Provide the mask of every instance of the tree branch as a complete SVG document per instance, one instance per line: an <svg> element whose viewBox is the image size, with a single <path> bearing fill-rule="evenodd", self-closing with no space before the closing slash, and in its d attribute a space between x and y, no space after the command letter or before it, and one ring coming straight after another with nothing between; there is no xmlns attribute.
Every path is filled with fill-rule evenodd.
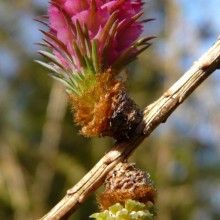
<svg viewBox="0 0 220 220"><path fill-rule="evenodd" d="M108 172L120 162L125 161L146 137L150 135L155 128L161 123L163 123L182 102L210 75L220 66L220 37L215 44L197 61L194 64L183 76L154 103L144 109L144 116L142 121L132 136L126 140L116 142L99 162L73 187L67 191L67 195L48 213L40 220L63 220L68 218L90 195L94 191L102 184Z"/></svg>

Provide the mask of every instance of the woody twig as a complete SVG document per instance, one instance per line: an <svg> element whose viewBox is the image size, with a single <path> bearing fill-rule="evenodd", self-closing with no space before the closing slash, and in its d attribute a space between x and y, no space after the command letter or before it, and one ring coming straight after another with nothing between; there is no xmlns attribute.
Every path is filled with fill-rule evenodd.
<svg viewBox="0 0 220 220"><path fill-rule="evenodd" d="M68 190L64 198L40 220L57 220L66 219L101 185L109 171L119 163L127 160L130 156L143 140L151 134L157 126L166 121L166 120L173 112L188 96L220 66L220 39L218 39L214 45L197 61L193 65L186 73L163 94L159 99L149 106L145 108L142 121L130 137L131 138L117 141L94 167L74 186Z"/></svg>

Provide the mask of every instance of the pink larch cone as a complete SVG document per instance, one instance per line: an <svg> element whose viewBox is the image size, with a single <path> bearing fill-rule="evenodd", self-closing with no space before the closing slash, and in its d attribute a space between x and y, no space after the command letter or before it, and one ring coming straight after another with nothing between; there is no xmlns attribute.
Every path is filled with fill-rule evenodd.
<svg viewBox="0 0 220 220"><path fill-rule="evenodd" d="M52 76L65 84L75 116L75 120L82 128L82 133L87 136L112 136L118 139L122 136L128 136L128 134L140 121L141 112L125 93L124 82L118 76L121 70L129 63L137 58L137 55L150 46L149 42L153 37L145 37L138 40L143 28L143 23L153 19L138 21L143 13L142 9L143 1L137 0L51 0L48 12L49 23L42 21L49 28L48 32L42 31L45 36L43 45L52 49L52 54L44 51L39 51L40 54L49 59L52 63L46 64L38 61L53 72ZM126 109L130 109L118 121L112 118L113 115L117 115L121 106ZM128 100L128 104L118 105L123 100ZM134 111L126 105L130 105L134 106ZM125 126L121 125L122 121L126 121ZM137 115L137 119L128 114ZM120 114L125 110L120 109Z"/></svg>

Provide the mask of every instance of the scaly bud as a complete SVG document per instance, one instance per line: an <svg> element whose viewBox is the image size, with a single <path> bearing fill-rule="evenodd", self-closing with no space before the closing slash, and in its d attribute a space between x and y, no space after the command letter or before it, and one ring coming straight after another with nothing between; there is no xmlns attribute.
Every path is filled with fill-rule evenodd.
<svg viewBox="0 0 220 220"><path fill-rule="evenodd" d="M93 214L89 217L99 220L105 220L109 219L114 220L152 220L156 213L154 204L156 199L157 192L150 178L150 175L137 168L136 168L134 164L124 163L119 163L107 176L105 182L105 190L103 193L99 194L97 199L102 212Z"/></svg>

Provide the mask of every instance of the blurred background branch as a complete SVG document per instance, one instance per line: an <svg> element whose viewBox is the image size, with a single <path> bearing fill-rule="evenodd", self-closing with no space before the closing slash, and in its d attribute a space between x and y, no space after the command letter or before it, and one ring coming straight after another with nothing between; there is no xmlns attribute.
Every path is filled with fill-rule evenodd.
<svg viewBox="0 0 220 220"><path fill-rule="evenodd" d="M47 107L45 123L43 127L42 134L42 138L41 142L39 146L39 152L41 157L40 162L37 166L33 188L34 203L37 207L36 212L36 217L40 210L42 210L45 205L45 201L47 201L50 194L50 189L53 182L53 178L55 174L55 170L53 168L53 163L56 163L56 157L58 150L62 129L62 122L64 118L66 109L67 103L66 95L64 91L63 86L56 82L53 82L51 89Z"/></svg>

